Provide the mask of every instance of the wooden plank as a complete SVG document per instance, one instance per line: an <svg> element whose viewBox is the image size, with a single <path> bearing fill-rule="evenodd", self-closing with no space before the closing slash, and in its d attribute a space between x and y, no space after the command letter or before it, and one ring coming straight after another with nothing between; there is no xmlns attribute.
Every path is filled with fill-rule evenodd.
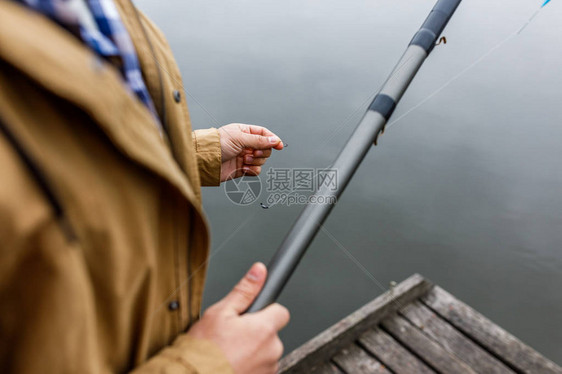
<svg viewBox="0 0 562 374"><path fill-rule="evenodd" d="M399 374L431 374L436 372L431 369L395 340L389 335L378 328L374 328L363 334L359 340L361 345L394 373Z"/></svg>
<svg viewBox="0 0 562 374"><path fill-rule="evenodd" d="M368 354L358 346L353 344L343 349L333 357L333 361L346 373L359 374L391 374L381 363Z"/></svg>
<svg viewBox="0 0 562 374"><path fill-rule="evenodd" d="M476 371L481 373L498 374L512 374L515 372L509 368L472 341L420 302L413 302L403 308L400 312L405 318L448 351L454 354L463 361L470 365Z"/></svg>
<svg viewBox="0 0 562 374"><path fill-rule="evenodd" d="M422 301L434 311L462 332L469 336L479 344L518 371L525 373L535 373L548 374L553 373L562 374L562 368L553 363L489 320L439 287L435 287Z"/></svg>
<svg viewBox="0 0 562 374"><path fill-rule="evenodd" d="M381 324L393 337L416 354L429 365L439 373L472 374L477 373L454 355L447 351L441 346L432 340L418 329L401 316L395 315L384 319Z"/></svg>
<svg viewBox="0 0 562 374"><path fill-rule="evenodd" d="M320 363L325 362L336 353L356 340L361 333L377 324L386 316L396 311L405 305L425 294L432 288L432 284L419 275L415 274L399 284L391 291L385 293L352 314L340 321L285 357L280 363L280 374L305 372Z"/></svg>
<svg viewBox="0 0 562 374"><path fill-rule="evenodd" d="M312 369L311 372L313 374L345 374L345 373L332 363L328 362L323 364L318 367ZM308 374L306 373L301 373L304 374Z"/></svg>

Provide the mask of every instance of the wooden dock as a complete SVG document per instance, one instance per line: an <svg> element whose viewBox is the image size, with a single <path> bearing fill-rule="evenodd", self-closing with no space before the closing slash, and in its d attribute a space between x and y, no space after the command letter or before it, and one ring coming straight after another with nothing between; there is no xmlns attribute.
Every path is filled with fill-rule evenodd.
<svg viewBox="0 0 562 374"><path fill-rule="evenodd" d="M281 361L280 374L312 373L317 374L366 373L402 374L447 373L523 373L544 374L553 373L562 374L562 369L483 316L442 289L418 275L414 275L292 352Z"/></svg>

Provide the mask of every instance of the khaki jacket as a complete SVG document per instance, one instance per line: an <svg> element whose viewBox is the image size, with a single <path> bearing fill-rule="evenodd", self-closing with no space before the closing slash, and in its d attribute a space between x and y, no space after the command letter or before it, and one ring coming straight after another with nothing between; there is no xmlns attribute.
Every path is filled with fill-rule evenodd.
<svg viewBox="0 0 562 374"><path fill-rule="evenodd" d="M0 373L114 373L134 370L139 373L232 373L231 368L220 350L210 342L191 339L184 334L188 327L199 318L209 247L209 235L201 205L200 185L219 185L221 155L218 131L214 129L192 132L185 99L173 91L183 92L180 74L165 38L151 22L137 12L129 0L115 0L136 47L146 82L160 116L164 118L168 136L161 138L148 110L125 87L117 70L97 57L72 35L46 18L10 1L0 0Z"/></svg>

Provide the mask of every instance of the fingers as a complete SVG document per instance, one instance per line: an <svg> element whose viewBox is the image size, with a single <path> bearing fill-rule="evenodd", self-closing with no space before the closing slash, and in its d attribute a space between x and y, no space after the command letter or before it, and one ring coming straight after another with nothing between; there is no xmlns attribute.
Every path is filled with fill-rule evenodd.
<svg viewBox="0 0 562 374"><path fill-rule="evenodd" d="M274 148L278 150L282 150L284 148L284 144L283 143L277 135L265 127L253 125L248 125L249 130L251 134L258 135L269 138L271 143L271 138L276 138L280 141L271 147ZM269 149L269 155L264 157L268 157L271 153L271 149Z"/></svg>
<svg viewBox="0 0 562 374"><path fill-rule="evenodd" d="M252 155L247 155L245 156L244 157L244 164L247 165L251 165L260 166L266 163L267 158L265 157L256 157Z"/></svg>
<svg viewBox="0 0 562 374"><path fill-rule="evenodd" d="M219 130L221 133L221 147L223 166L221 173L221 181L240 177L244 175L253 176L261 175L262 167L271 155L273 149L282 150L284 147L283 143L279 137L265 127L246 124L235 123L223 126ZM226 162L230 162L230 164L224 167ZM237 173L232 173L235 167ZM231 161L236 158L235 162Z"/></svg>
<svg viewBox="0 0 562 374"><path fill-rule="evenodd" d="M240 128L243 130L242 137L243 146L250 148L258 149L262 150L274 148L278 150L283 149L283 144L280 138L275 134L271 131L264 127L255 125L245 124L240 124Z"/></svg>
<svg viewBox="0 0 562 374"><path fill-rule="evenodd" d="M279 331L285 327L288 323L290 319L290 314L287 308L279 304L275 303L270 305L261 311L256 313L260 315L261 318L263 318L271 323L275 331Z"/></svg>
<svg viewBox="0 0 562 374"><path fill-rule="evenodd" d="M273 132L266 128L262 126L252 125L246 125L249 132L250 133L255 135L266 136L264 137L273 136L277 136Z"/></svg>
<svg viewBox="0 0 562 374"><path fill-rule="evenodd" d="M241 144L244 148L250 148L262 150L271 149L271 148L282 149L283 146L280 138L275 135L264 136L260 135L251 134L243 133L239 133L239 140Z"/></svg>
<svg viewBox="0 0 562 374"><path fill-rule="evenodd" d="M267 270L264 264L260 263L255 263L248 272L239 282L228 295L219 302L220 306L225 309L227 313L240 314L247 310L263 286L267 274Z"/></svg>
<svg viewBox="0 0 562 374"><path fill-rule="evenodd" d="M251 176L258 176L261 172L261 167L266 163L267 159L271 154L273 150L270 149L266 150L258 150L246 152L246 153L243 157L243 164L242 168L244 173Z"/></svg>
<svg viewBox="0 0 562 374"><path fill-rule="evenodd" d="M266 150L257 150L253 151L253 156L257 158L267 158L271 156L272 152L271 148ZM251 150L250 153L252 153Z"/></svg>

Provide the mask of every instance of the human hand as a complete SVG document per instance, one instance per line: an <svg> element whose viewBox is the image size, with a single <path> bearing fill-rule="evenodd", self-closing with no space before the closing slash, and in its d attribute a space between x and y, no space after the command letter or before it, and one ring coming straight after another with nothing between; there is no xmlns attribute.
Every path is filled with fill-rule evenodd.
<svg viewBox="0 0 562 374"><path fill-rule="evenodd" d="M283 149L283 144L280 139L274 133L263 127L259 126L244 124L234 123L220 127L219 130L222 155L221 176L221 182L231 179L240 177L245 174L255 176L259 175L261 171L261 167L266 161L271 154L273 149L279 150Z"/></svg>
<svg viewBox="0 0 562 374"><path fill-rule="evenodd" d="M275 374L278 369L278 362L283 352L283 345L277 334L288 322L290 317L287 309L279 304L273 304L261 311L254 313L243 314L249 307L263 286L267 273L266 267L260 263L255 263L245 276L226 297L207 309L200 320L194 324L187 333L193 337L212 341L220 347L231 364L236 374Z"/></svg>

